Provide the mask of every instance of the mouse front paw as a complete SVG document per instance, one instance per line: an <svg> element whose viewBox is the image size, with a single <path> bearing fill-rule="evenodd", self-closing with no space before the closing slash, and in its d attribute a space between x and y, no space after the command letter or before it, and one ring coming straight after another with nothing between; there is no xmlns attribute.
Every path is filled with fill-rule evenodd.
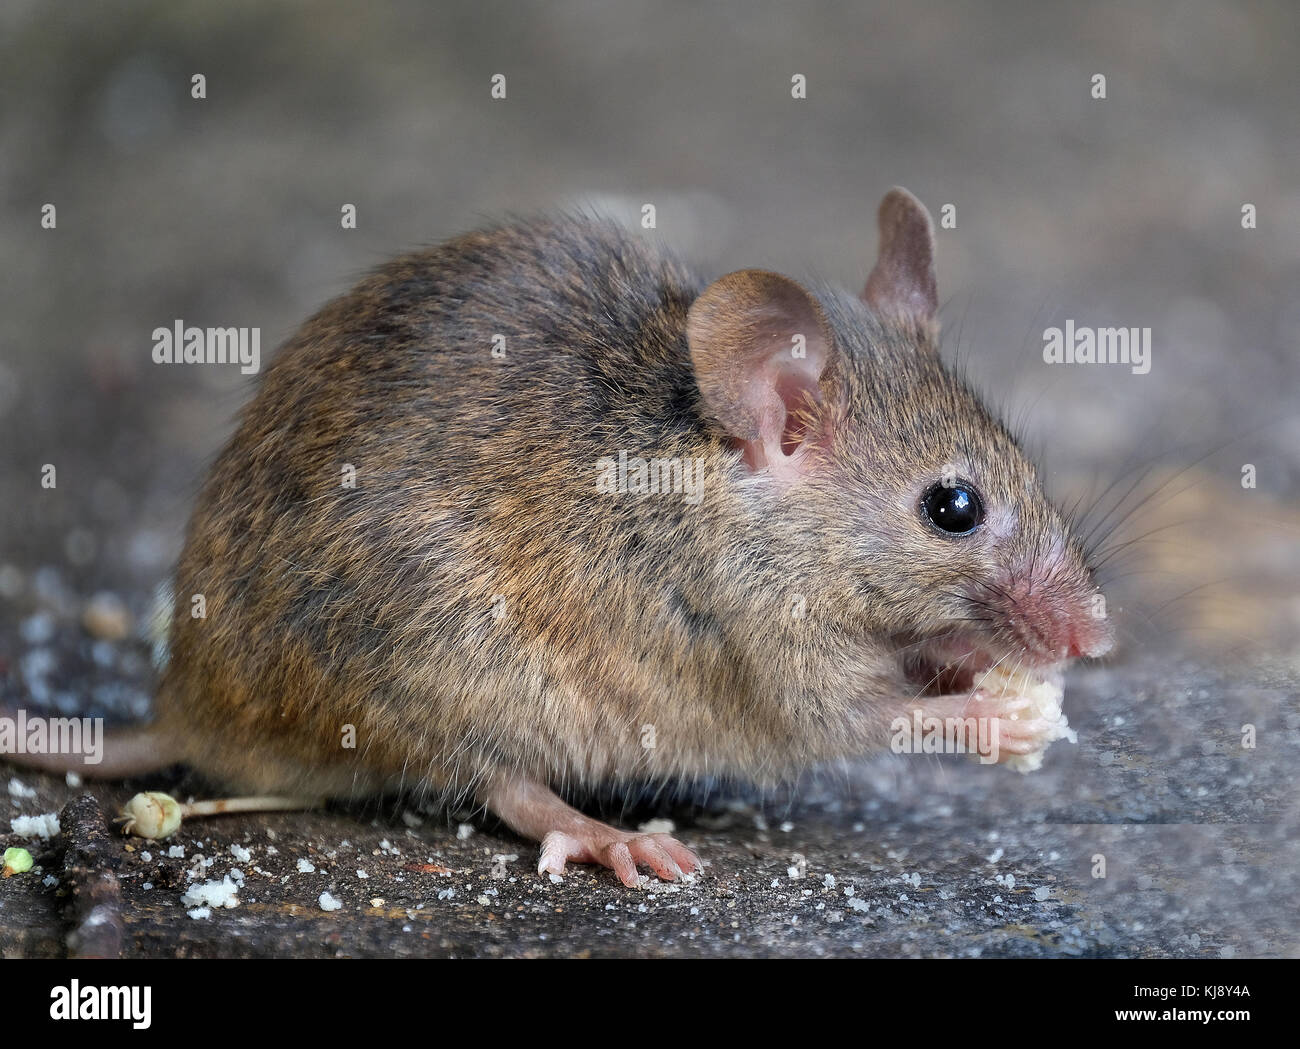
<svg viewBox="0 0 1300 1049"><path fill-rule="evenodd" d="M638 866L648 867L660 878L666 881L680 880L685 874L701 871L703 866L693 852L668 834L623 832L593 821L590 826L573 830L549 832L543 837L538 872L563 875L567 862L599 864L614 871L625 886L634 887L638 884Z"/></svg>
<svg viewBox="0 0 1300 1049"><path fill-rule="evenodd" d="M989 719L994 749L991 759L1017 771L1029 772L1041 767L1044 754L1050 743L1062 738L1076 743L1077 738L1061 708L1062 691L1058 682L1049 681L1012 682L1020 687L1013 691L1004 686L1000 690L988 688L988 682L982 683L965 705L964 716Z"/></svg>
<svg viewBox="0 0 1300 1049"><path fill-rule="evenodd" d="M1025 755L1044 749L1054 737L1052 724L1037 715L1028 699L1016 697L977 693L964 704L962 716L986 723L980 726L977 739L991 743L991 754L985 754L984 749L976 748L976 752L983 758L988 757L999 763L1004 763L1014 756Z"/></svg>

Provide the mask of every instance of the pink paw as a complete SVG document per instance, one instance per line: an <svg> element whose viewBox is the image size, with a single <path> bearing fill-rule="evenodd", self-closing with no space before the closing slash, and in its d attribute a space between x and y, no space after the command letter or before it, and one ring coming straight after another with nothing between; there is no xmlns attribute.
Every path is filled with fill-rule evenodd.
<svg viewBox="0 0 1300 1049"><path fill-rule="evenodd" d="M634 887L638 884L637 866L646 866L662 879L668 881L678 880L687 872L693 873L702 870L702 865L693 852L667 834L623 832L596 824L591 829L578 832L550 831L542 840L538 873L564 874L566 862L599 864L613 870L625 886Z"/></svg>
<svg viewBox="0 0 1300 1049"><path fill-rule="evenodd" d="M963 705L962 716L989 720L989 738L994 741L997 748L997 762L1002 763L1014 756L1030 754L1042 750L1054 737L1054 723L1029 714L1034 704L1028 699L1011 694L999 695L978 691Z"/></svg>

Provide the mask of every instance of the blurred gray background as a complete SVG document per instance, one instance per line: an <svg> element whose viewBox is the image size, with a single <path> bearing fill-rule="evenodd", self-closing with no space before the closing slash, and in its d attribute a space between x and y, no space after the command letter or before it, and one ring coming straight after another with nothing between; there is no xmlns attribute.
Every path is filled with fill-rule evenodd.
<svg viewBox="0 0 1300 1049"><path fill-rule="evenodd" d="M980 2L263 4L244 0L89 4L7 0L0 8L0 677L7 701L143 715L149 705L148 618L154 588L171 570L194 491L253 385L234 368L153 365L151 330L173 323L261 327L264 358L314 310L384 259L511 213L588 205L634 224L644 203L656 204L659 237L711 275L753 265L860 287L876 253L875 205L890 185L905 184L933 210L954 204L958 224L937 234L946 347L1039 450L1054 492L1120 524L1106 580L1125 643L1110 669L1079 675L1067 705L1086 747L1025 783L964 767L938 779L938 798L976 798L978 811L1081 825L1085 860L1098 823L1171 824L1134 871L1184 853L1206 864L1192 886L1185 866L1163 886L1168 897L1124 897L1073 928L1083 953L1294 953L1297 918L1270 910L1295 896L1295 749L1300 740L1295 681L1300 659L1300 9L1294 3L1046 4ZM1152 369L1044 366L1042 330L1064 322L1152 328ZM1246 717L1278 730L1247 773L1233 735ZM906 827L919 820L915 788L903 785L888 804ZM832 851L846 834L833 820L798 848ZM996 933L990 950L1052 953ZM967 871L967 856L946 857L924 869ZM340 228L342 204L357 205L359 228ZM57 205L57 230L40 228L44 203ZM45 463L58 466L57 489L40 488ZM207 99L190 98L192 74L206 76ZM791 99L792 75L807 76L807 99ZM489 97L496 73L507 76L507 100ZM1241 228L1244 203L1257 207L1258 228ZM1258 488L1240 486L1245 463L1257 467ZM1039 838L1023 854L1043 856L1056 838ZM1096 73L1107 77L1105 101L1089 93ZM712 845L723 871L729 837ZM956 950L946 941L901 950Z"/></svg>
<svg viewBox="0 0 1300 1049"><path fill-rule="evenodd" d="M1234 631L1251 643L1290 647L1297 633L1294 501L1300 486L1300 297L1300 47L1300 16L1294 4L922 4L454 3L264 5L259 3L8 4L0 8L0 222L0 411L3 595L23 589L17 575L48 565L68 587L121 589L136 609L176 556L190 496L251 386L234 368L161 368L150 361L152 328L172 322L262 327L264 356L312 311L383 259L506 214L585 204L634 223L644 202L656 204L660 237L711 274L753 265L860 286L875 254L874 205L891 184L908 185L933 211L954 204L958 226L938 234L948 356L959 352L974 378L1027 432L1063 497L1090 500L1114 480L1104 511L1150 458L1158 468L1128 506L1173 471L1210 456L1144 506L1117 538L1174 525L1140 548L1144 581L1119 602L1225 640ZM1121 367L1046 367L1041 359L1043 329L1065 320L1153 328L1153 370L1140 377ZM1257 465L1260 488L1243 492L1237 480L1243 462ZM43 463L58 465L57 491L38 487ZM58 230L40 229L40 207L57 204ZM1258 207L1258 229L1241 229L1241 204ZM342 204L357 205L358 229L340 228ZM507 100L489 97L494 73L507 75ZM190 98L192 74L207 76L207 99ZM794 73L807 76L807 100L790 98ZM1090 97L1092 74L1107 76L1107 99Z"/></svg>

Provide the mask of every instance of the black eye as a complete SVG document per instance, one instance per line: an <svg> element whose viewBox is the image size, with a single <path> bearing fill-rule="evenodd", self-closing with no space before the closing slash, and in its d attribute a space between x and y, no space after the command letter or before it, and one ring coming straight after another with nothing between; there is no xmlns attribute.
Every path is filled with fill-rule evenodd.
<svg viewBox="0 0 1300 1049"><path fill-rule="evenodd" d="M952 486L937 485L928 490L921 500L920 506L922 514L931 524L942 531L956 535L963 535L974 531L983 520L983 507L979 494L972 486L959 482Z"/></svg>

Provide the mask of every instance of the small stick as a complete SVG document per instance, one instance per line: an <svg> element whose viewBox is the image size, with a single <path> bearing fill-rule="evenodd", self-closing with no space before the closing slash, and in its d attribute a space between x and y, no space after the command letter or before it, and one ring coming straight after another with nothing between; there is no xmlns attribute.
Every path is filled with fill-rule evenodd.
<svg viewBox="0 0 1300 1049"><path fill-rule="evenodd" d="M124 933L119 883L111 868L119 847L113 844L106 819L93 795L85 794L67 803L59 817L65 844L63 863L63 880L70 893L66 917L71 928L65 940L70 958L115 958L120 955Z"/></svg>

